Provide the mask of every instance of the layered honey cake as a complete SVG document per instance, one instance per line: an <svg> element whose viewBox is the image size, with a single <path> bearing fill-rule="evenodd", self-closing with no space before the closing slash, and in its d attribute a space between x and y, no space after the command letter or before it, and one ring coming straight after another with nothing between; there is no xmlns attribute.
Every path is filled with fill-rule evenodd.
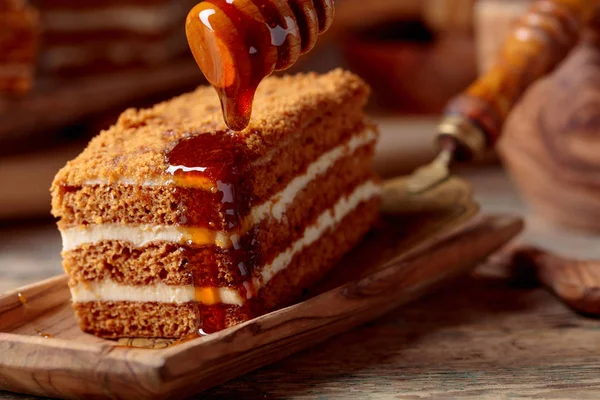
<svg viewBox="0 0 600 400"><path fill-rule="evenodd" d="M38 13L21 0L0 0L0 94L22 95L28 92L32 87L37 57L39 30L38 22Z"/></svg>
<svg viewBox="0 0 600 400"><path fill-rule="evenodd" d="M53 208L63 240L63 265L69 276L73 305L82 330L103 337L181 337L198 332L212 333L289 304L328 272L340 258L358 242L377 220L381 188L371 165L378 133L362 112L370 90L352 73L336 70L324 75L309 74L268 78L259 86L249 127L240 133L226 130L217 96L212 88L205 87L144 110L126 110L113 127L100 133L77 158L67 164L57 175L52 186Z"/></svg>

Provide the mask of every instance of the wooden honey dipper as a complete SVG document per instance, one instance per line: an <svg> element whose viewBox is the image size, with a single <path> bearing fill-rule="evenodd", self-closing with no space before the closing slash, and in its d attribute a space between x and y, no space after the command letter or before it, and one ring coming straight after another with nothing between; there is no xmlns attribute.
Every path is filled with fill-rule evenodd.
<svg viewBox="0 0 600 400"><path fill-rule="evenodd" d="M191 50L200 68L209 82L216 90L220 98L225 121L231 129L238 131L247 127L251 116L252 104L257 87L262 80L273 72L286 69L295 63L300 56L313 48L319 36L330 27L334 14L333 0L205 0L194 7L188 15L186 23L186 33Z"/></svg>
<svg viewBox="0 0 600 400"><path fill-rule="evenodd" d="M438 128L438 135L442 149L438 157L431 163L417 170L410 178L407 185L409 194L419 193L446 179L450 175L449 166L454 159L470 159L479 157L494 146L500 137L504 122L513 107L532 83L550 72L562 62L579 41L585 27L592 19L600 1L596 0L536 0L528 11L520 20L505 44L498 60L491 70L482 76L464 92L449 102L443 118Z"/></svg>

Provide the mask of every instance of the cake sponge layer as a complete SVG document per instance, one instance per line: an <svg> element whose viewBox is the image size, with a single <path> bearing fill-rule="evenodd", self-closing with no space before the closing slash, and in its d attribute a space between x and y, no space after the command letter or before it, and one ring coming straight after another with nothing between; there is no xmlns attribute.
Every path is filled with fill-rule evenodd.
<svg viewBox="0 0 600 400"><path fill-rule="evenodd" d="M204 309L204 317L200 314L195 304L189 303L179 305L166 303L136 302L90 302L73 304L82 331L105 338L140 337L171 338L182 338L198 333L201 317L206 319L217 318L225 322L226 326L232 326L253 318L254 313L243 307L228 305L213 306Z"/></svg>
<svg viewBox="0 0 600 400"><path fill-rule="evenodd" d="M202 247L198 246L190 247L185 243L152 242L140 247L121 240L105 240L95 243L88 243L63 253L63 266L70 276L73 283L91 281L100 281L108 279L124 284L135 285L162 283L173 285L192 284L191 277L198 277L197 285L236 285L247 279L228 258L228 251L211 246ZM245 263L248 271L254 271L258 266L268 263L279 253L283 251L303 235L305 227L311 225L321 213L333 206L338 200L340 195L351 193L359 184L373 178L370 165L375 145L371 142L338 161L329 172L310 182L283 213L280 219L270 217L262 221L239 241L245 248L248 256ZM213 279L218 278L218 282L206 281L199 278L211 275ZM325 192L322 188L329 188Z"/></svg>
<svg viewBox="0 0 600 400"><path fill-rule="evenodd" d="M356 245L378 218L379 198L374 198L360 204L354 211L347 215L335 229L330 230L317 241L296 255L285 269L275 276L259 292L257 297L240 306L223 304L208 306L191 302L182 304L147 302L118 302L120 301L73 303L82 330L103 337L111 338L124 337L155 337L178 338L197 333L199 328L209 332L229 327L253 318L267 311L282 307L295 300L325 275L346 252Z"/></svg>

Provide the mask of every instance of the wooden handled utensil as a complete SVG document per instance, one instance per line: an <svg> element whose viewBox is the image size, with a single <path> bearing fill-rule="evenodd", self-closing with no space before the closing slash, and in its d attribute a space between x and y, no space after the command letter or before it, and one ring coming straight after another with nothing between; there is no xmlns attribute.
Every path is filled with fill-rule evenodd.
<svg viewBox="0 0 600 400"><path fill-rule="evenodd" d="M446 187L455 184L457 178L450 178L450 163L456 159L476 159L492 148L501 136L503 124L512 108L531 84L551 71L562 62L579 41L586 25L591 22L600 2L596 0L537 0L519 21L507 41L495 66L461 94L450 102L437 132L442 150L433 162L419 169L409 177L395 179L386 186L383 207L384 211L392 213L399 209L406 210L418 209L420 205L443 194ZM575 310L590 315L600 315L600 276L597 272L599 262L566 259L537 249L529 248L515 251L511 268L521 275L526 271L556 294L560 299Z"/></svg>
<svg viewBox="0 0 600 400"><path fill-rule="evenodd" d="M475 159L481 156L497 142L501 134L503 124L512 108L531 84L551 71L561 63L578 42L586 25L592 18L599 3L597 0L537 0L519 21L504 45L501 55L495 66L473 84L464 92L449 102L444 116L438 128L438 134L441 150L438 157L431 163L419 169L407 180L407 194L419 193L432 187L448 178L451 161Z"/></svg>
<svg viewBox="0 0 600 400"><path fill-rule="evenodd" d="M476 159L492 148L500 138L504 122L512 108L531 84L551 71L562 62L579 41L587 24L591 22L600 3L596 0L537 0L519 21L504 46L498 61L491 69L464 92L451 101L437 130L442 151L434 161L418 170L406 179L406 193L395 193L396 200L402 199L403 206L420 201L442 191L450 174L450 163L456 159ZM558 297L575 310L591 315L600 315L600 276L597 272L600 262L565 259L538 249L528 248L517 250L514 254L512 267L520 269L519 274L526 270L533 272L533 276L555 293ZM393 205L384 203L384 208L393 213Z"/></svg>

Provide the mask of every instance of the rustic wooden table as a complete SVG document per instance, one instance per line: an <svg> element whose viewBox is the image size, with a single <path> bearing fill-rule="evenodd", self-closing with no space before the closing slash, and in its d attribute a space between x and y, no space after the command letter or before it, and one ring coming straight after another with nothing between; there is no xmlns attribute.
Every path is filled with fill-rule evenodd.
<svg viewBox="0 0 600 400"><path fill-rule="evenodd" d="M486 273L463 280L427 298L353 331L204 393L201 398L213 399L244 398L313 398L317 399L380 398L596 398L600 397L600 321L574 314L542 288L520 288L500 277ZM485 212L514 212L527 216L528 227L521 239L569 255L600 258L600 248L597 237L552 227L533 215L521 201L503 170L496 165L462 172L464 176L473 182L477 198ZM60 237L52 223L36 223L25 226L16 225L0 228L0 292L60 273ZM2 399L26 399L30 397L0 391Z"/></svg>

